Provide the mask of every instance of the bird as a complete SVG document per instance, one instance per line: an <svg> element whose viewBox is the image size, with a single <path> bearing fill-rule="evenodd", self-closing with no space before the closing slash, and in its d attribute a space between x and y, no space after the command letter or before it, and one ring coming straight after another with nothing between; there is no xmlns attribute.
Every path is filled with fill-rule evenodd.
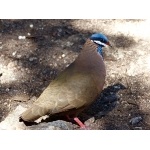
<svg viewBox="0 0 150 150"><path fill-rule="evenodd" d="M105 65L103 59L103 47L107 45L111 47L111 45L108 39L104 34L100 33L94 33L87 39L77 58L56 77L41 94L33 104L26 111L21 114L19 119L26 122L33 122L39 118L46 115L51 116L60 113L64 114L69 117L73 117L74 121L82 128L86 128L86 126L79 120L78 116L82 111L93 103L98 97L103 89L105 82L106 74L106 70Z"/></svg>

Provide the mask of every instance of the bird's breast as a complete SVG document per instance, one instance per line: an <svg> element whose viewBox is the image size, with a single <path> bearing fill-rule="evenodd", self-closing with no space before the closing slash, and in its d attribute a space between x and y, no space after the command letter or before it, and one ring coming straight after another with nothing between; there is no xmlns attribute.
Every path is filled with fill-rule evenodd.
<svg viewBox="0 0 150 150"><path fill-rule="evenodd" d="M83 55L79 56L75 63L76 67L79 72L83 72L84 73L89 74L95 83L95 84L97 87L99 92L101 92L102 89L105 82L106 72L105 64L104 63L103 59L101 55L98 54L100 53L94 52L90 53L87 53Z"/></svg>

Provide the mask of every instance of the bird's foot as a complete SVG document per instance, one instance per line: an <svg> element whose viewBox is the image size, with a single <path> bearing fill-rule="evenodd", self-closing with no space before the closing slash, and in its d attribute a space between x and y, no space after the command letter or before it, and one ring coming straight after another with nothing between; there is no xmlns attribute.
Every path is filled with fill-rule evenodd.
<svg viewBox="0 0 150 150"><path fill-rule="evenodd" d="M75 117L74 120L80 127L80 129L85 130L90 130L90 128L86 127L85 124L82 123L79 119L80 118Z"/></svg>

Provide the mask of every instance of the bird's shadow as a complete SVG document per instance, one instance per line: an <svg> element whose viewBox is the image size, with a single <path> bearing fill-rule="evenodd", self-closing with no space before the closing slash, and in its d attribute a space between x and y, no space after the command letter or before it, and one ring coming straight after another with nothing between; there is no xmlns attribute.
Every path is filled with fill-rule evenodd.
<svg viewBox="0 0 150 150"><path fill-rule="evenodd" d="M102 91L102 92L95 102L82 112L80 116L81 120L85 121L92 117L96 118L95 119L95 120L100 119L100 118L105 116L106 115L116 107L117 103L117 101L121 98L118 96L118 92L121 90L126 89L126 88L123 84L119 83L109 86Z"/></svg>

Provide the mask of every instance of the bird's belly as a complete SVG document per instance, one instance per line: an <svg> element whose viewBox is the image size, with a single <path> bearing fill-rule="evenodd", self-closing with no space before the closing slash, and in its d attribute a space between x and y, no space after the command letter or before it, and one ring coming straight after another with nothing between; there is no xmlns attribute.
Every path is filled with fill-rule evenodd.
<svg viewBox="0 0 150 150"><path fill-rule="evenodd" d="M59 87L58 85L54 83L50 84L48 88L44 90L44 91L39 98L36 103L40 104L40 106L49 108L51 114L52 113L56 113L69 110L69 109L78 108L88 105L95 100L96 97L98 96L99 92L96 85L95 84L94 80L88 75L84 75L78 74L80 75L73 76L66 80L67 81L62 83L64 84L59 84Z"/></svg>

